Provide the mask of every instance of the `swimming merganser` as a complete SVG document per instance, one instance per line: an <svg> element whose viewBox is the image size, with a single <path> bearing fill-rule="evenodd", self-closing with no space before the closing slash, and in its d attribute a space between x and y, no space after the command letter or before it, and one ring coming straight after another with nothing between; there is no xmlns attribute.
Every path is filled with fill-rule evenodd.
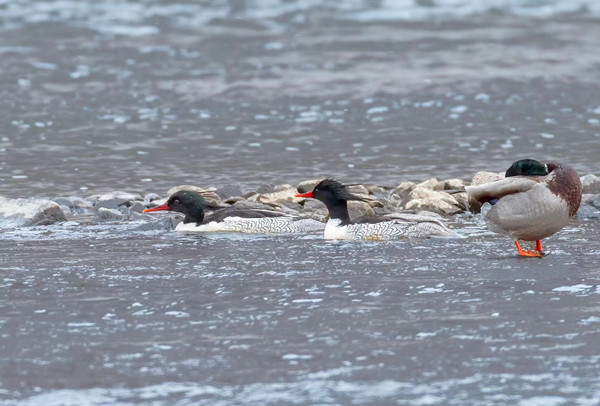
<svg viewBox="0 0 600 406"><path fill-rule="evenodd" d="M541 240L561 230L577 212L582 198L582 184L576 171L568 165L557 163L544 163L531 159L523 159L513 163L505 174L506 178L485 184L465 187L470 197L483 204L482 215L490 230L507 235L515 241L519 256L539 257L543 256ZM523 250L517 240L536 241L536 250Z"/></svg>
<svg viewBox="0 0 600 406"><path fill-rule="evenodd" d="M178 191L169 197L166 203L157 207L143 210L144 213L160 211L175 211L185 215L183 221L177 225L176 230L186 232L213 232L217 231L228 232L257 233L296 233L323 230L324 224L318 221L269 210L255 209L242 209L234 207L228 207L224 208L212 205L196 193L189 191ZM205 209L215 210L205 217Z"/></svg>
<svg viewBox="0 0 600 406"><path fill-rule="evenodd" d="M325 238L351 240L362 239L385 240L402 238L440 236L456 236L456 234L435 218L405 213L397 213L382 215L368 215L360 217L354 220L350 220L347 203L352 200L357 201L369 201L367 199L353 195L342 183L332 179L325 179L316 185L311 192L295 195L295 197L312 198L319 200L325 204L329 213L329 219L325 228Z"/></svg>

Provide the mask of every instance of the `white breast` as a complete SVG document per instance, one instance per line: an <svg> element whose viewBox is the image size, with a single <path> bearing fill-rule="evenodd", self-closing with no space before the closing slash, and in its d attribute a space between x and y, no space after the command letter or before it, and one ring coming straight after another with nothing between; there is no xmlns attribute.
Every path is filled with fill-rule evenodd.
<svg viewBox="0 0 600 406"><path fill-rule="evenodd" d="M181 223L176 227L176 231L189 232L231 232L254 233L291 233L308 232L323 229L323 223L309 219L295 219L290 217L256 218L227 217L222 222L211 222L207 224L198 225L194 223L185 224Z"/></svg>
<svg viewBox="0 0 600 406"><path fill-rule="evenodd" d="M329 219L326 224L325 228L324 237L326 239L339 239L343 240L350 239L354 239L351 234L348 233L348 227L350 226L345 226L341 225L341 220L337 219Z"/></svg>
<svg viewBox="0 0 600 406"><path fill-rule="evenodd" d="M414 216L409 220L410 216L403 216L399 214L397 219L375 223L364 223L345 225L341 225L341 221L336 219L330 219L327 223L325 230L325 239L332 239L357 240L363 239L366 240L385 240L407 238L424 238L433 236L448 237L458 237L455 233L446 227L436 219L431 219L420 216Z"/></svg>

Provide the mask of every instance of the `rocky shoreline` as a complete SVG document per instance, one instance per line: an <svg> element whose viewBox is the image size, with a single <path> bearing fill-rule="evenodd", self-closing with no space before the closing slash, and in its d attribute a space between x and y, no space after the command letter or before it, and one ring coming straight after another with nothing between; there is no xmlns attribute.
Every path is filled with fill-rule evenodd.
<svg viewBox="0 0 600 406"><path fill-rule="evenodd" d="M161 204L172 194L179 190L189 190L197 192L212 204L224 207L233 206L243 208L271 209L312 218L321 221L326 221L327 211L322 203L311 199L295 198L295 194L310 191L321 179L305 180L298 184L264 185L256 190L244 193L238 185L220 188L211 187L205 188L189 185L182 185L172 188L165 194L150 193L145 195L118 191L85 197L62 197L51 200L29 199L9 199L0 196L0 218L8 218L10 226L45 225L61 221L86 219L93 223L116 221L156 220L155 216L141 213L144 209ZM368 202L356 201L349 202L349 211L352 219L368 214L379 213L406 212L447 218L465 212L479 213L479 206L468 199L466 193L460 191L467 185L483 184L503 177L503 173L478 172L468 181L457 179L439 180L433 177L419 183L401 182L395 188L366 184L357 184L350 186L351 191L358 196L368 198ZM600 219L600 178L592 173L581 177L583 188L582 204L577 217L585 219ZM175 226L176 222L172 220L171 225Z"/></svg>

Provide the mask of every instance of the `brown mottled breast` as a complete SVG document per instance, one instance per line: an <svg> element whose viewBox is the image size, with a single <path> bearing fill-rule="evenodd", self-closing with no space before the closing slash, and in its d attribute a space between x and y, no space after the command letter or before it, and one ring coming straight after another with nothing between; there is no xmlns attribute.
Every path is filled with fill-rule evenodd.
<svg viewBox="0 0 600 406"><path fill-rule="evenodd" d="M548 168L551 173L550 179L548 183L548 187L552 193L562 198L567 203L569 210L569 216L571 217L576 214L581 202L582 192L582 186L579 175L577 173L571 166L565 164L555 163L548 163Z"/></svg>

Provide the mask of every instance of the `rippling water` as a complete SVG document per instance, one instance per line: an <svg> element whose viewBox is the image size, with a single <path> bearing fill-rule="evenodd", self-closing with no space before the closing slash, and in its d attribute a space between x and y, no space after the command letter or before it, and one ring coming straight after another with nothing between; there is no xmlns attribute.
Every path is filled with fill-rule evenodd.
<svg viewBox="0 0 600 406"><path fill-rule="evenodd" d="M503 171L514 159L528 156L571 163L581 174L599 173L600 109L600 4L592 0L417 0L95 1L0 1L0 195L16 198L72 197L117 190L163 194L173 185L226 186L238 183L244 191L269 183L292 183L322 176L393 186L405 180L421 181L429 177L469 179L477 170ZM193 237L178 235L163 221L95 224L84 218L47 227L15 227L0 229L0 405L252 404L595 405L599 397L598 222L580 219L545 243L550 255L538 261L516 258L509 240L485 232L477 217L452 219L466 239L384 243L325 243L319 235L272 237L224 235Z"/></svg>

